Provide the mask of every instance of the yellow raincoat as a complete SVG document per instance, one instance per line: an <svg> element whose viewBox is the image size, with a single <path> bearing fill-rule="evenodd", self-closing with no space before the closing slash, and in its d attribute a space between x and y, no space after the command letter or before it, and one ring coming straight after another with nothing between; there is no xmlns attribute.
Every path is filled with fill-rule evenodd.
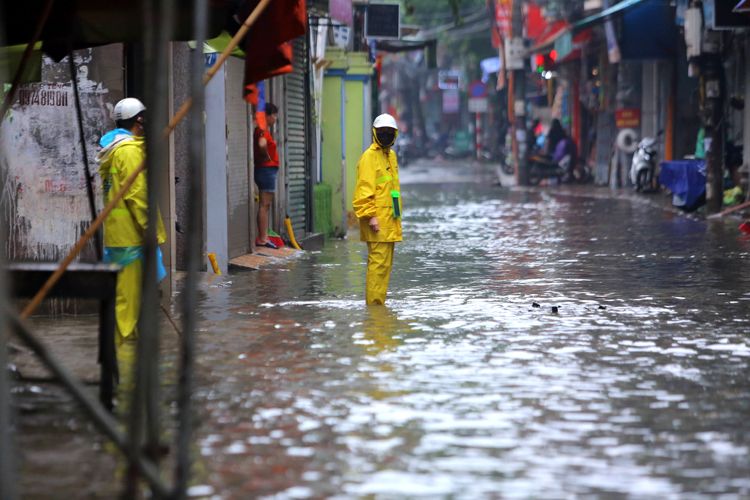
<svg viewBox="0 0 750 500"><path fill-rule="evenodd" d="M368 244L368 259L366 293L366 305L381 305L385 303L395 246L395 242L402 241L401 219L394 216L393 192L399 193L397 203L400 214L401 210L400 187L396 154L388 148L384 148L375 143L361 156L357 166L357 182L353 199L353 206L356 215L360 220L360 239ZM380 228L380 232L376 232L368 225L372 216L377 217Z"/></svg>
<svg viewBox="0 0 750 500"><path fill-rule="evenodd" d="M145 243L145 234L148 222L147 175L144 170L138 175L126 194L118 202L115 207L107 216L104 223L104 232L105 248L123 250L135 247L142 247ZM123 183L140 165L145 158L145 138L120 133L96 156L100 166L99 172L103 182L103 196L105 205L110 202L110 197L119 192ZM116 339L119 344L129 337L135 338L137 321L140 313L143 266L140 258L133 258L124 268L118 277L116 305ZM160 213L157 215L157 236L159 245L167 240Z"/></svg>

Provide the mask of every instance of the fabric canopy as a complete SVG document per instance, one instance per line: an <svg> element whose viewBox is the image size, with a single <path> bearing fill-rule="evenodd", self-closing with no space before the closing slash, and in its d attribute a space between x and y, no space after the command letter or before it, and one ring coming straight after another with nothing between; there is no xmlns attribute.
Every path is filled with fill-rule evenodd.
<svg viewBox="0 0 750 500"><path fill-rule="evenodd" d="M49 17L41 34L42 51L58 61L68 54L68 41L72 42L73 50L114 43L140 42L143 37L144 23L142 11L144 0L132 0L125 2L118 0L55 0ZM46 4L48 0L26 0L22 2L4 2L1 22L5 25L6 42L8 46L27 44L31 39ZM175 29L172 41L188 41L192 39L193 23L193 0L175 0L176 4L174 21ZM228 2L224 0L209 0L209 39L218 36L224 24Z"/></svg>
<svg viewBox="0 0 750 500"><path fill-rule="evenodd" d="M565 33L568 27L567 23L564 21L558 21L548 26L536 40L532 48L527 53L527 55L531 55L545 52L553 47L556 39Z"/></svg>
<svg viewBox="0 0 750 500"><path fill-rule="evenodd" d="M554 62L558 64L580 59L584 48L586 44L590 43L593 37L593 29L588 29L572 37L572 50L566 55Z"/></svg>
<svg viewBox="0 0 750 500"><path fill-rule="evenodd" d="M572 29L575 33L600 23L617 15L621 15L628 9L640 3L649 0L625 0L599 13L586 18L573 24Z"/></svg>
<svg viewBox="0 0 750 500"><path fill-rule="evenodd" d="M0 67L4 67L5 74L12 78L16 75L23 54L27 45L16 45L18 46L4 47L0 48ZM41 49L42 43L38 42L35 46L30 59L26 66L24 73L21 77L20 83L32 83L41 81L41 70L42 54Z"/></svg>

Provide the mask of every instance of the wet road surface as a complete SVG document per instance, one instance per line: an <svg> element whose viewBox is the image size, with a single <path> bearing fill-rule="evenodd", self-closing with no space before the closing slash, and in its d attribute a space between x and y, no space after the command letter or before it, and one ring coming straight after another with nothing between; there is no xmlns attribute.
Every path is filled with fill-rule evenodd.
<svg viewBox="0 0 750 500"><path fill-rule="evenodd" d="M387 307L364 307L363 298L366 246L355 240L332 242L320 253L255 273L216 278L206 287L198 406L205 406L198 441L207 481L222 498L649 498L746 498L750 496L748 344L750 298L749 241L742 242L735 223L688 220L638 203L514 192L468 184L403 186L405 243L398 245Z"/></svg>
<svg viewBox="0 0 750 500"><path fill-rule="evenodd" d="M554 190L529 192L507 190L483 181L402 185L404 242L397 247L387 307L364 306L365 247L354 230L350 240L327 242L324 250L250 273L209 277L203 285L197 382L196 485L192 492L214 499L412 499L566 499L740 499L750 497L750 371L750 242L736 230L736 221L709 222L684 218L637 202L554 195Z"/></svg>

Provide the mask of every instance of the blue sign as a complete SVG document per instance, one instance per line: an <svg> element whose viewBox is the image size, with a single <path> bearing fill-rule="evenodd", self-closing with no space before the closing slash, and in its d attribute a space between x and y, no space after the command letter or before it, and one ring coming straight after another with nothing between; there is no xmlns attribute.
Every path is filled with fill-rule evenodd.
<svg viewBox="0 0 750 500"><path fill-rule="evenodd" d="M215 53L206 53L204 54L205 62L205 66L207 67L211 67L217 62L219 54L214 52Z"/></svg>
<svg viewBox="0 0 750 500"><path fill-rule="evenodd" d="M487 96L487 90L486 86L483 82L479 81L474 81L476 82L471 83L469 87L469 94L471 98L483 98Z"/></svg>

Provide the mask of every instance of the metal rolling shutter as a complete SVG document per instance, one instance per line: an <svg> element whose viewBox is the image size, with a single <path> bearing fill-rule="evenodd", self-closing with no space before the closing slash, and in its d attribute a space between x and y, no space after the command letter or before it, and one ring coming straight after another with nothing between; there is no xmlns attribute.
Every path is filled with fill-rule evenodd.
<svg viewBox="0 0 750 500"><path fill-rule="evenodd" d="M226 101L226 158L228 226L228 258L232 259L250 252L249 189L248 124L247 105L242 96L242 84L244 73L244 64L242 60L235 58L230 58L226 64L226 79L225 83Z"/></svg>
<svg viewBox="0 0 750 500"><path fill-rule="evenodd" d="M308 225L309 212L307 191L308 177L306 113L305 78L306 53L304 36L293 41L293 72L285 75L286 115L286 137L287 187L288 213L296 238L300 239L305 236Z"/></svg>

